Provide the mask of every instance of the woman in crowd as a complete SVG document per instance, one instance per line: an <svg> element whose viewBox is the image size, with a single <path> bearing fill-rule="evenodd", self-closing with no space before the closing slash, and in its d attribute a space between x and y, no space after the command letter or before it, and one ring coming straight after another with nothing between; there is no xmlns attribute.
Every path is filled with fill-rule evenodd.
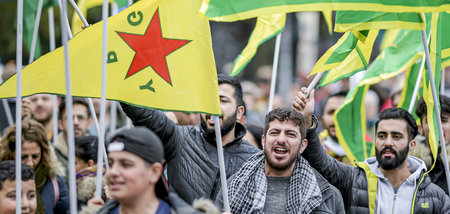
<svg viewBox="0 0 450 214"><path fill-rule="evenodd" d="M60 164L57 160L55 155L47 140L44 127L39 123L33 120L24 120L22 123L22 162L32 168L35 174L36 191L38 192L37 197L37 208L36 213L41 214L66 213L69 208L69 201L68 190L64 179L61 175L61 169ZM9 127L0 142L0 161L9 160L15 160L16 125Z"/></svg>

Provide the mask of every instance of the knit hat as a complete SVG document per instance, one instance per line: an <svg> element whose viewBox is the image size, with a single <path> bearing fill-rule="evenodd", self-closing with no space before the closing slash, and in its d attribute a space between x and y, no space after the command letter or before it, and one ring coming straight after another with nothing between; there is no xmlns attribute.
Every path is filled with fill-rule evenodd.
<svg viewBox="0 0 450 214"><path fill-rule="evenodd" d="M143 127L135 127L137 128L125 129L120 131L114 134L111 138L110 144L108 146L108 152L126 151L136 155L141 158L145 161L150 164L155 163L162 163L164 156L164 151L163 146L161 141L157 135L147 128ZM165 198L168 194L168 185L163 173L162 172L161 177L155 186L155 192L158 198Z"/></svg>

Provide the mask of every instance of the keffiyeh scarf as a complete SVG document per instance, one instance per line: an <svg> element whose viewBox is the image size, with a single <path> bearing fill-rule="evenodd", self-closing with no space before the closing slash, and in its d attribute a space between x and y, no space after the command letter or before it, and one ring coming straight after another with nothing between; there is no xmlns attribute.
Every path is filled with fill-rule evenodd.
<svg viewBox="0 0 450 214"><path fill-rule="evenodd" d="M261 152L252 156L235 175L228 188L229 198L232 213L263 213L267 189L267 180L264 171L264 154ZM294 169L290 179L287 201L286 213L310 213L319 206L322 200L320 189L317 183L314 173L309 164L304 158L299 155L296 161Z"/></svg>

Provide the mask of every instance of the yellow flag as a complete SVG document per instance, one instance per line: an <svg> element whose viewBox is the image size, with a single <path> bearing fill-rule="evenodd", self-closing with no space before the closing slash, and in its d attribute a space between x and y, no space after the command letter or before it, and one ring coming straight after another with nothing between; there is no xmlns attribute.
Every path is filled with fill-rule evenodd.
<svg viewBox="0 0 450 214"><path fill-rule="evenodd" d="M163 0L159 1L140 1L108 20L108 46L107 83L106 98L112 100L118 100L135 105L172 111L201 112L218 115L221 113L219 99L216 67L214 61L208 20L198 12L201 2L197 0L188 1L182 0ZM101 91L102 21L77 34L69 43L72 90L73 96L84 97L100 97ZM38 93L65 94L64 55L63 48L61 47L24 68L22 72L22 96L27 96ZM0 85L0 98L15 97L16 89L16 75Z"/></svg>

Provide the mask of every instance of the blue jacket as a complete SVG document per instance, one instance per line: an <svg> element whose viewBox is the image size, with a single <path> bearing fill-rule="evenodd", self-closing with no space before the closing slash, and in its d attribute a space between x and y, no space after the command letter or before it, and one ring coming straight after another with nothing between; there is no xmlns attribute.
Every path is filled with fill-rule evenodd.
<svg viewBox="0 0 450 214"><path fill-rule="evenodd" d="M43 188L40 193L41 196L44 204L46 214L61 214L68 213L69 211L69 196L68 189L65 182L64 178L60 176L57 176L57 180L59 188L59 198L58 202L54 208L55 194L55 193L52 182L50 178L48 178Z"/></svg>

